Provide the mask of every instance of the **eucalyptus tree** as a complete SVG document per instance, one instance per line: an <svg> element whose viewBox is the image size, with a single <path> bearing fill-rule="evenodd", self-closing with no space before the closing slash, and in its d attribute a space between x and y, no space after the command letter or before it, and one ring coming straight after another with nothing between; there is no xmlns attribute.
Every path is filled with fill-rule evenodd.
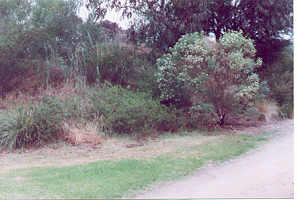
<svg viewBox="0 0 298 200"><path fill-rule="evenodd" d="M293 0L269 0L265 1L245 0L204 0L200 1L194 0L108 0L88 0L87 7L96 14L98 18L103 17L109 9L114 9L122 12L122 16L130 18L134 15L134 20L130 30L132 40L139 40L144 41L154 47L165 50L169 47L174 45L180 37L186 33L190 33L203 30L208 33L211 32L215 34L217 39L225 32L229 30L242 30L245 35L253 39L256 43L256 48L260 51L269 49L276 46L275 44L282 38L281 33L287 34L292 32L293 24ZM257 53L263 56L262 52Z"/></svg>

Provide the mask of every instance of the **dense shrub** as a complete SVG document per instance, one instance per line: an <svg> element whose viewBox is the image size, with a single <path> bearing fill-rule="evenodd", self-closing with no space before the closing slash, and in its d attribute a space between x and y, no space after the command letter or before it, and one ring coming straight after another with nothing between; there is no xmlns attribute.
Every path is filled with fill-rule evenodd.
<svg viewBox="0 0 298 200"><path fill-rule="evenodd" d="M113 133L123 134L140 133L147 129L159 129L174 120L174 116L168 113L168 109L157 101L153 100L151 96L145 93L138 92L136 93L132 91L116 86L112 87L107 87L100 91L95 93L92 98L93 105L94 111L98 117L103 116L106 129L106 132Z"/></svg>
<svg viewBox="0 0 298 200"><path fill-rule="evenodd" d="M64 116L62 110L62 104L59 100L54 97L44 96L39 104L33 105L21 106L14 110L7 113L7 115L1 115L0 126L0 146L12 149L23 148L23 147L40 145L45 143L54 141L58 139L63 130L62 127L62 123Z"/></svg>
<svg viewBox="0 0 298 200"><path fill-rule="evenodd" d="M267 81L271 91L270 94L271 98L275 100L283 113L285 115L288 117L293 117L293 101L294 97L293 93L294 89L294 84L293 65L294 67L293 60L293 44L284 47L280 50L274 53L271 62L266 63L266 68L260 73L261 77Z"/></svg>
<svg viewBox="0 0 298 200"><path fill-rule="evenodd" d="M154 75L157 71L156 68L155 68L149 64L147 64L148 68L138 73L133 73L135 82L131 83L130 81L128 85L132 85L137 91L144 92L150 94L151 94L152 97L157 99L160 95L160 91L158 87L158 84Z"/></svg>
<svg viewBox="0 0 298 200"><path fill-rule="evenodd" d="M157 60L158 71L157 76L158 81L161 92L161 99L165 102L184 107L209 104L217 115L220 123L222 125L226 116L231 113L240 112L248 107L259 94L260 89L260 85L265 85L259 79L258 75L253 71L262 64L262 60L255 57L256 51L252 40L244 37L241 32L230 31L226 33L220 38L218 42L212 42L202 33L187 34L178 41L173 48L170 48L170 53L166 54Z"/></svg>

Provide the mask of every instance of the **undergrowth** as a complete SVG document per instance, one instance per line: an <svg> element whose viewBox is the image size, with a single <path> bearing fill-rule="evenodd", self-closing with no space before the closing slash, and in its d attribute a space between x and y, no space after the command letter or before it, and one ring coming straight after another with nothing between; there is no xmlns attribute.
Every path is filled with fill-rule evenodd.
<svg viewBox="0 0 298 200"><path fill-rule="evenodd" d="M64 116L62 109L62 102L57 99L58 98L48 96L44 96L39 104L35 104L21 105L14 109L7 111L6 115L0 115L0 146L11 149L24 148L22 147L38 146L50 142L57 140L63 131L62 123Z"/></svg>
<svg viewBox="0 0 298 200"><path fill-rule="evenodd" d="M141 92L134 92L119 86L114 86L110 87L106 87L99 91L94 93L91 97L92 104L94 114L99 118L103 117L104 122L105 126L105 130L107 133L128 134L136 133L141 132L145 130L152 129L161 129L171 122L175 119L174 115L170 114L170 113L167 107L163 105L158 101L153 99L149 94Z"/></svg>

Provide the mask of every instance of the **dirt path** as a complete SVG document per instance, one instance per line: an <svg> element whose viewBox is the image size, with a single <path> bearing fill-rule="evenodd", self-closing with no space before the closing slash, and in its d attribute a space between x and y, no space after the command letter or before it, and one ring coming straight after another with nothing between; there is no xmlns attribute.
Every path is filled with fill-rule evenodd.
<svg viewBox="0 0 298 200"><path fill-rule="evenodd" d="M225 163L218 166L211 166L200 169L191 176L183 178L182 180L171 182L164 185L155 186L149 192L136 196L136 198L146 199L151 198L231 198L294 198L293 173L294 169L293 144L293 128L294 124L293 120L286 120L273 125L280 135L261 147L248 153L242 157Z"/></svg>

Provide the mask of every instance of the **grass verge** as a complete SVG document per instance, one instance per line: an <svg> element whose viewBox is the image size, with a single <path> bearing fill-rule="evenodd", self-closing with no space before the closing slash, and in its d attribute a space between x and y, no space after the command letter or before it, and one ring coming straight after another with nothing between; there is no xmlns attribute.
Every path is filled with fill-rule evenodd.
<svg viewBox="0 0 298 200"><path fill-rule="evenodd" d="M9 173L0 175L0 199L5 198L102 198L119 198L135 191L144 189L151 184L174 179L189 174L197 168L201 167L206 163L211 161L216 162L220 162L237 156L255 147L261 142L267 139L267 135L250 136L246 135L227 135L211 142L186 148L182 150L181 149L174 153L165 154L156 158L146 160L126 159L118 161L101 161L84 165L79 165L64 167L50 167L23 169L16 170Z"/></svg>

